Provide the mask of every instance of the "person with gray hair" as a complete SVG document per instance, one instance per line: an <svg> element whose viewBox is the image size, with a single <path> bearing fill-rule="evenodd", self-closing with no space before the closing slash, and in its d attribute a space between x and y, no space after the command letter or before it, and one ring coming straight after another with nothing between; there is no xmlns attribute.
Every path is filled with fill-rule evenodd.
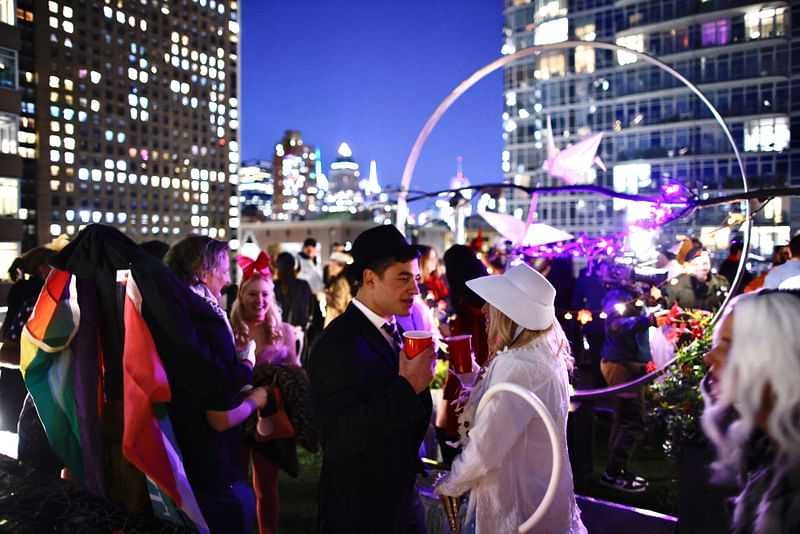
<svg viewBox="0 0 800 534"><path fill-rule="evenodd" d="M800 390L797 386L800 368L800 291L762 291L742 295L733 300L722 319L715 328L712 347L704 357L710 372L701 384L706 406L702 419L703 430L717 449L717 460L712 466L716 482L736 484L740 492L734 500L732 531L738 533L800 532Z"/></svg>

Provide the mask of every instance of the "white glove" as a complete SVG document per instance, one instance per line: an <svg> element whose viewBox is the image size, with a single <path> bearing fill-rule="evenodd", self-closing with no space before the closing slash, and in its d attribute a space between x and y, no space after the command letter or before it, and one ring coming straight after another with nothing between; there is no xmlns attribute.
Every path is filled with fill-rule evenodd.
<svg viewBox="0 0 800 534"><path fill-rule="evenodd" d="M466 389L470 389L476 384L477 380L480 375L480 367L473 358L472 363L472 371L465 373L456 373L454 370L453 373L459 380L462 386Z"/></svg>

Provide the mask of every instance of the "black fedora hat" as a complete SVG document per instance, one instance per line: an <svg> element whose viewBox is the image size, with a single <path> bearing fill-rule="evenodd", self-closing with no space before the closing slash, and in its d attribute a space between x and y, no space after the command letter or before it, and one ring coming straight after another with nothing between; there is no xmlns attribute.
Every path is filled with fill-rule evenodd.
<svg viewBox="0 0 800 534"><path fill-rule="evenodd" d="M394 225L380 225L364 231L356 237L352 247L351 254L353 258L353 262L350 268L353 275L358 279L364 269L374 260L391 257L401 261L406 258L412 259L419 256L419 247L409 243L400 231Z"/></svg>

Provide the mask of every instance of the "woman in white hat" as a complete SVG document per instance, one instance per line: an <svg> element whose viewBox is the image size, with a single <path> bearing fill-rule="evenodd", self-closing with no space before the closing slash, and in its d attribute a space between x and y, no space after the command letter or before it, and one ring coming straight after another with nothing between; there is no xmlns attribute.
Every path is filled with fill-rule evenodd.
<svg viewBox="0 0 800 534"><path fill-rule="evenodd" d="M576 534L586 532L576 505L566 444L566 423L569 401L568 372L573 364L568 342L555 317L554 303L555 289L544 277L527 265L521 264L501 275L483 277L467 282L467 286L487 301L483 309L486 317L490 354L485 372L472 389L461 419L463 452L453 461L450 473L436 487L438 494L457 496L470 491L467 525L475 515L475 533L515 532L543 499L550 478L551 466L550 442L544 424L525 400L513 394L501 393L487 403L476 419L475 410L483 395L491 386L501 383L517 384L535 393L547 407L558 431L562 466L557 494L548 510L531 532Z"/></svg>

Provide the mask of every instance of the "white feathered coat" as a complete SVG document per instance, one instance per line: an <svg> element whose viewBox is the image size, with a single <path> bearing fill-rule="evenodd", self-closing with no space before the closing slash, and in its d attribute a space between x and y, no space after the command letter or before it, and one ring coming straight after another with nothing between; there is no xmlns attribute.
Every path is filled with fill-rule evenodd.
<svg viewBox="0 0 800 534"><path fill-rule="evenodd" d="M580 519L580 513L576 505L566 442L566 421L569 403L568 372L564 358L556 356L558 348L552 346L551 338L545 335L522 347L500 352L491 361L484 376L473 388L461 419L463 452L453 461L451 472L437 487L439 493L456 496L471 491L467 517L476 512L476 533L496 534L517 532L517 527L526 520L543 499L550 477L552 453L546 428L530 404L518 395L507 392L498 393L484 407L476 420L475 411L482 396L492 385L509 382L533 391L549 410L559 436L559 447L562 463L556 496L547 513L530 533L543 534L582 534L587 532Z"/></svg>

